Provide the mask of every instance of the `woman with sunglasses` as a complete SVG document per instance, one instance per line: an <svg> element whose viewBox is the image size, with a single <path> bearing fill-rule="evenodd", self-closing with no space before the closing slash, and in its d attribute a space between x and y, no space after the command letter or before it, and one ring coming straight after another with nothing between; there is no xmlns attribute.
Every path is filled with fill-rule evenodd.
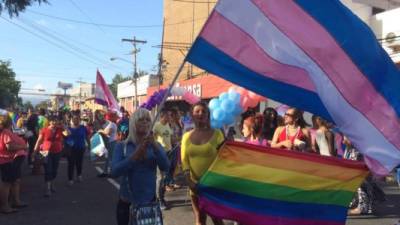
<svg viewBox="0 0 400 225"><path fill-rule="evenodd" d="M295 108L291 108L286 111L284 118L284 125L277 128L275 132L271 143L271 147L276 148L282 148L290 150L298 150L302 151L309 147L310 139L309 131L306 127L306 123L303 117L303 112Z"/></svg>

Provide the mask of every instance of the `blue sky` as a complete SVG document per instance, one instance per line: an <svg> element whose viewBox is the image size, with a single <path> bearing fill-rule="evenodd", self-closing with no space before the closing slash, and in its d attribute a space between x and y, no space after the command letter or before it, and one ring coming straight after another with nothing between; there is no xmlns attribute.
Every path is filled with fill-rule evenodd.
<svg viewBox="0 0 400 225"><path fill-rule="evenodd" d="M17 18L9 18L7 13L3 12L0 19L0 60L11 60L13 70L17 73L17 79L23 81L22 88L44 88L49 93L57 92L57 81L76 84L80 77L84 82L95 82L96 68L101 71L107 82L111 81L112 77L117 73L128 75L133 72L133 65L121 60L110 61L110 57L119 57L132 62L131 50L132 44L125 42L121 42L121 38L131 38L135 36L139 39L147 40L147 44L140 46L141 50L138 56L138 68L150 72L157 63L157 55L161 49L152 47L160 44L162 32L163 5L162 0L141 1L137 0L65 0L61 1L49 0L50 4L34 5L30 7ZM82 24L53 18L49 16L100 24L121 25L160 25L146 28L132 27L121 28ZM15 24L23 27L31 32L41 36L47 40L42 39L22 29ZM4 18L11 20L14 24L7 22Z"/></svg>

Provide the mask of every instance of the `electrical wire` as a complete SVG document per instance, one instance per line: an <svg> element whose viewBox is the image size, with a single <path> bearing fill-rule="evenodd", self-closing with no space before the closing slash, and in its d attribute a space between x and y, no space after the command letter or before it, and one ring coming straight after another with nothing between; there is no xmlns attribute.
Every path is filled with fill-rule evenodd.
<svg viewBox="0 0 400 225"><path fill-rule="evenodd" d="M103 27L116 28L156 28L163 27L163 25L162 24L152 25L126 25L110 24L96 23L85 21L78 20L67 18L50 15L38 12L31 10L27 10L28 12L39 15L54 19L66 21L74 23L90 25L95 25ZM173 26L187 23L191 23L193 22L192 18L191 20L186 20L179 22L167 24L164 25L166 26ZM207 19L207 17L202 17L204 18L199 18L194 21L199 21Z"/></svg>
<svg viewBox="0 0 400 225"><path fill-rule="evenodd" d="M98 63L95 62L90 59L87 58L77 54L69 49L66 48L61 45L50 40L28 29L19 24L16 23L0 15L0 18L13 25L35 36L45 42L63 50L70 53L71 54L84 60L93 64L97 66L99 66Z"/></svg>
<svg viewBox="0 0 400 225"><path fill-rule="evenodd" d="M28 21L25 19L18 18L24 24L30 27L46 36L51 38L63 44L76 52L89 58L93 60L98 62L98 64L104 64L109 66L107 67L114 67L112 68L122 69L117 66L111 64L107 61L100 59L93 55L72 44L53 34Z"/></svg>

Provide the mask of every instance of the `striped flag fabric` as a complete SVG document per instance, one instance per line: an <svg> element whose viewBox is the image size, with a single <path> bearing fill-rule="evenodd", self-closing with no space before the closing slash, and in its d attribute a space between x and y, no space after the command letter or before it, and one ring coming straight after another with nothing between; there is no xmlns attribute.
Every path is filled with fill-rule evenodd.
<svg viewBox="0 0 400 225"><path fill-rule="evenodd" d="M220 0L188 53L186 60L195 65L221 77L264 96L318 115L335 123L365 157L367 164L374 173L384 175L400 164L400 73L390 58L377 41L369 27L365 24L338 0L311 1L304 0Z"/></svg>
<svg viewBox="0 0 400 225"><path fill-rule="evenodd" d="M112 93L99 70L97 70L96 79L95 99L95 102L101 105L108 107L108 109L113 110L118 113L120 110L118 103Z"/></svg>
<svg viewBox="0 0 400 225"><path fill-rule="evenodd" d="M208 213L218 218L234 220L241 224L254 225L345 225L348 207L356 190L369 172L365 164L358 162L317 155L303 154L298 152L274 149L267 149L258 146L234 142L225 144L220 150L217 157L209 169L202 177L198 186L200 207Z"/></svg>

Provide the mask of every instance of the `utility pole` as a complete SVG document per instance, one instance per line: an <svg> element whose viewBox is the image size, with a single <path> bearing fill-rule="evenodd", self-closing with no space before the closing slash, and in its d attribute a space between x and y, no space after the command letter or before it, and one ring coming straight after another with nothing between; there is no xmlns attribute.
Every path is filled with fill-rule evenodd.
<svg viewBox="0 0 400 225"><path fill-rule="evenodd" d="M138 77L137 68L137 53L141 50L137 48L137 44L145 44L148 42L144 40L138 40L134 35L134 38L132 39L122 39L122 42L129 42L133 44L133 50L132 55L133 53L134 67L134 71L133 78L135 90L135 111L138 107L138 103L137 88L137 81Z"/></svg>
<svg viewBox="0 0 400 225"><path fill-rule="evenodd" d="M76 82L79 83L79 109L82 110L81 106L82 102L81 95L82 97L82 83L86 83L84 82L82 82L82 78L80 77L79 76L79 81Z"/></svg>

